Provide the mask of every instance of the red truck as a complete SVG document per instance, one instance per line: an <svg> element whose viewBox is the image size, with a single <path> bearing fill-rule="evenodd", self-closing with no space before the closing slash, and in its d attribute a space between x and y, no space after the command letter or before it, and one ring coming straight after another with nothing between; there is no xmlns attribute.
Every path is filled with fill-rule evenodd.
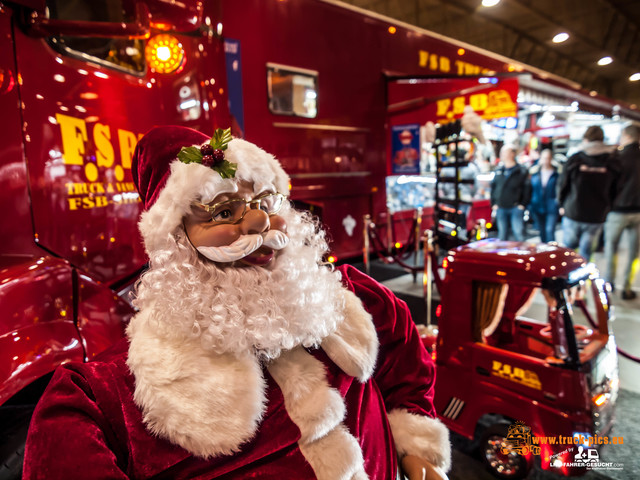
<svg viewBox="0 0 640 480"><path fill-rule="evenodd" d="M425 336L425 343L436 361L437 375L435 406L440 418L453 431L476 442L487 468L499 478L524 478L534 464L564 475L581 475L585 470L571 465L579 444L586 448L596 446L588 439L610 435L618 391L618 365L615 339L610 328L612 313L605 282L599 278L597 270L574 251L551 244L525 244L487 239L450 250L443 261L444 277L439 283L440 300L437 336Z"/></svg>

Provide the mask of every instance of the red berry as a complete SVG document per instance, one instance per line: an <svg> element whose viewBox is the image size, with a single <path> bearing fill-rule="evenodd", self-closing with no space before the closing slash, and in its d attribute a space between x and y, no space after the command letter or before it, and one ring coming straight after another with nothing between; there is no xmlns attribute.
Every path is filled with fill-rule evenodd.
<svg viewBox="0 0 640 480"><path fill-rule="evenodd" d="M216 163L214 157L211 155L203 155L202 161L202 165L207 166L205 167L210 167L214 165Z"/></svg>
<svg viewBox="0 0 640 480"><path fill-rule="evenodd" d="M209 144L205 144L200 147L200 150L203 156L206 155L212 155L213 151L214 151L213 147Z"/></svg>
<svg viewBox="0 0 640 480"><path fill-rule="evenodd" d="M215 149L212 154L215 164L216 164L220 163L224 161L224 151L223 151L219 149Z"/></svg>

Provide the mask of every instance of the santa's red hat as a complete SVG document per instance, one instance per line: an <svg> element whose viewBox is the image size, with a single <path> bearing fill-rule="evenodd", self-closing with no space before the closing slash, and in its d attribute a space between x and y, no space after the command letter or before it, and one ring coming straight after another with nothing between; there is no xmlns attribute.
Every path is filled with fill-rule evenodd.
<svg viewBox="0 0 640 480"><path fill-rule="evenodd" d="M186 163L177 158L183 147L199 147L209 143L210 137L193 129L179 126L163 126L152 129L137 143L132 162L132 176L146 211L142 214L139 226L148 253L171 246L177 229L181 228L184 216L189 213L193 202L210 203L219 194L236 192L239 180L252 181L256 194L268 190L288 194L289 178L275 158L255 145L242 139L231 139L224 151L224 160L236 166L235 178L225 178L213 167L198 162Z"/></svg>

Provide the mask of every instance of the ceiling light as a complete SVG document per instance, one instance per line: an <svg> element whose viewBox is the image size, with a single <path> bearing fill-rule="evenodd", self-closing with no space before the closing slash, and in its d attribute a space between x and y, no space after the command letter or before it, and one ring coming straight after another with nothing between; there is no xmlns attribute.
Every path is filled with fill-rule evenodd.
<svg viewBox="0 0 640 480"><path fill-rule="evenodd" d="M636 81L640 80L640 71L639 73L635 73L630 76L629 79L631 81Z"/></svg>
<svg viewBox="0 0 640 480"><path fill-rule="evenodd" d="M608 56L605 56L598 60L597 64L601 66L603 66L611 64L613 61L612 57Z"/></svg>
<svg viewBox="0 0 640 480"><path fill-rule="evenodd" d="M482 0L482 6L487 7L492 7L496 5L501 1L499 0Z"/></svg>
<svg viewBox="0 0 640 480"><path fill-rule="evenodd" d="M559 33L553 37L552 42L555 43L560 43L564 42L569 38L569 34L565 32L561 32L563 33Z"/></svg>

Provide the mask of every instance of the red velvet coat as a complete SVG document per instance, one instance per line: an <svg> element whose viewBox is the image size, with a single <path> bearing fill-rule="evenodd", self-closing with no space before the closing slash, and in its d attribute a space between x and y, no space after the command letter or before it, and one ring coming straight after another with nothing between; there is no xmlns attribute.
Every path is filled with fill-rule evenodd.
<svg viewBox="0 0 640 480"><path fill-rule="evenodd" d="M291 419L285 407L282 392L267 370L262 369L267 385L267 406L259 428L252 440L243 445L239 453L206 460L196 457L181 447L153 435L145 428L140 410L133 400L135 379L126 364L128 343L123 340L95 361L87 364L70 364L58 369L35 411L28 437L24 466L24 479L209 479L213 478L236 479L254 478L267 479L313 479L317 476L299 449L300 430ZM352 267L343 267L342 272L345 285L361 299L366 310L372 315L380 344L377 362L373 376L363 384L341 371L321 348L309 352L325 365L328 383L343 396L347 412L343 423L360 444L369 479L396 479L397 463L396 447L387 414L393 410L411 412L411 418L435 416L432 401L435 376L434 365L422 345L405 304L384 287ZM448 444L431 446L438 458L448 458ZM405 453L415 453L408 447Z"/></svg>

